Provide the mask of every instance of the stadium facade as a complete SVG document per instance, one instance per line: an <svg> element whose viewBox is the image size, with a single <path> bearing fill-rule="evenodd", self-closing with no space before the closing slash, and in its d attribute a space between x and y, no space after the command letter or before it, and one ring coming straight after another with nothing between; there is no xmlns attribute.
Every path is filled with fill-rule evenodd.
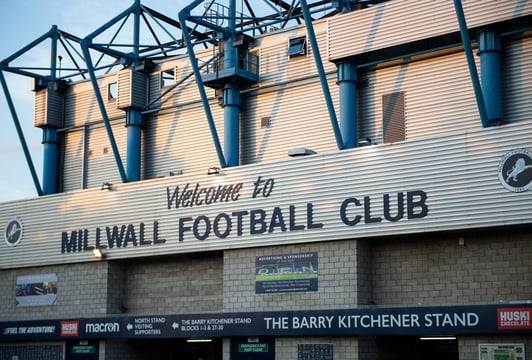
<svg viewBox="0 0 532 360"><path fill-rule="evenodd" d="M42 197L0 203L0 217L5 241L0 244L0 275L5 287L0 296L0 359L43 359L369 359L528 359L532 350L532 22L532 3L524 1L463 1L410 1L396 0L358 7L296 26L271 28L260 34L222 38L214 47L121 67L116 71L76 81L35 82L35 126L43 128L46 164ZM192 5L178 13L181 26L191 19ZM87 49L95 44L81 40L85 60L90 59ZM182 46L192 45L185 35Z"/></svg>

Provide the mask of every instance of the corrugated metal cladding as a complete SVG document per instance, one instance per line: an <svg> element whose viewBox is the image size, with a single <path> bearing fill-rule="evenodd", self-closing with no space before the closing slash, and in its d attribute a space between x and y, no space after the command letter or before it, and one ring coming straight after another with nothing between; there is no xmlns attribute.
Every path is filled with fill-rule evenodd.
<svg viewBox="0 0 532 360"><path fill-rule="evenodd" d="M190 102L195 102L200 100L200 96L190 62L188 56L184 56L174 60L161 63L155 71L149 74L149 101L153 103L150 109L165 108L175 106L183 106ZM161 82L161 73L165 71L173 71L175 82L180 83L176 87L168 86L164 86ZM198 60L198 64L201 68L202 65L213 57L212 49L196 54ZM215 97L214 90L207 88L206 91L208 97Z"/></svg>
<svg viewBox="0 0 532 360"><path fill-rule="evenodd" d="M63 191L69 191L101 186L102 182L116 183L121 181L107 133L103 129L103 118L95 97L91 82L87 81L70 86L65 95L65 127L62 131L64 135L62 187ZM108 92L109 84L118 82L118 74L111 74L99 79L99 89L104 102L107 114L111 121L115 139L121 152L122 160L124 164L126 160L125 145L125 139L126 129L124 128L125 112L117 107L117 99L109 99Z"/></svg>
<svg viewBox="0 0 532 360"><path fill-rule="evenodd" d="M207 173L208 167L219 166L219 163L204 111L201 102L197 101L185 107L176 107L167 112L148 117L145 123L144 134L144 178L153 178L175 174L188 174L196 172ZM221 140L223 139L223 110L217 105L216 101L211 101L211 107L216 123L218 133Z"/></svg>
<svg viewBox="0 0 532 360"><path fill-rule="evenodd" d="M319 152L336 150L336 145L331 124L318 78L309 79L291 82L284 85L249 93L249 96L244 97L244 105L242 113L242 124L241 161L246 164L286 159L288 150L295 147L306 147ZM335 83L335 77L331 77L328 81L338 110L338 87ZM270 126L266 128L261 128L261 121L262 117L270 117Z"/></svg>
<svg viewBox="0 0 532 360"><path fill-rule="evenodd" d="M101 112L94 95L94 91L90 81L86 81L69 87L65 95L65 120L64 127L69 128L81 126L102 120ZM108 100L108 84L117 82L117 74L111 74L98 79L99 90L102 96L105 106L107 114L109 118L121 117L125 116L124 111L117 108L115 99Z"/></svg>
<svg viewBox="0 0 532 360"><path fill-rule="evenodd" d="M284 160L290 148L303 146L319 152L335 151L336 145L310 47L307 55L290 59L286 54L289 38L305 36L304 27L271 34L257 40L261 64L259 85L242 91L241 134L241 165ZM477 129L479 125L478 113L464 52L457 52L422 60L406 62L398 65L359 71L358 112L359 138L370 137L374 143L382 143L382 96L396 92L405 92L406 140L440 136L467 129ZM161 64L149 77L149 97L151 102L170 88L160 88L160 71L172 69L179 84L150 107L150 113L146 115L143 136L143 178L147 179L183 173L204 173L208 167L219 165L199 94L187 56ZM91 84L86 82L74 85L67 95L65 119L67 123L63 187L64 191L101 186L102 181L120 182L117 169L105 131L90 131L82 136L86 125L90 128L102 126L100 111L94 98ZM528 60L532 54L532 37L503 40L503 73L505 122L526 121L531 105L528 87L532 82L531 64ZM116 108L116 101L105 101L120 143L122 162L126 162L124 121L125 112ZM214 90L207 89L220 140L223 145L223 109L218 106ZM337 114L339 110L335 64L325 61L330 88ZM317 23L318 39L322 54L326 53L326 37L322 29L326 21ZM108 83L118 80L115 74L100 79L100 90L105 99ZM206 51L199 55L202 63L212 58L212 51ZM262 129L260 120L264 117L270 117L270 126Z"/></svg>
<svg viewBox="0 0 532 360"><path fill-rule="evenodd" d="M452 1L415 0L386 2L370 8L341 15L328 20L329 37L328 52L329 60L336 60L366 52L455 32L459 30L454 6ZM514 18L532 14L532 3L518 0L508 1L478 0L462 1L468 27L473 28Z"/></svg>
<svg viewBox="0 0 532 360"><path fill-rule="evenodd" d="M400 141L405 141L405 92L394 92L390 94L386 94L382 96L383 126L383 142L388 143Z"/></svg>
<svg viewBox="0 0 532 360"><path fill-rule="evenodd" d="M345 239L476 228L529 223L532 213L532 191L514 193L503 187L498 178L499 163L510 150L529 147L532 136L532 123L528 121L491 128L471 130L437 138L408 141L401 144L384 144L322 154L272 163L228 168L218 175L191 174L116 185L112 191L96 189L45 196L35 199L0 204L0 223L5 224L11 217L20 217L24 227L24 236L18 246L10 247L4 242L0 242L0 267L4 268L87 261L93 261L89 246L94 246L98 230L103 243L115 227L129 233L127 246L106 248L109 260L115 259L222 249ZM168 192L172 195L177 186L181 192L188 185L188 189L225 186L241 187L232 200L201 205L175 207L174 201L168 209ZM87 233L87 247L61 253L62 234L68 237ZM265 229L251 226L251 211L259 209L265 212ZM394 222L384 217L384 199L387 194L390 198L390 215L397 217ZM348 205L344 216L354 223L342 222L342 205L347 199ZM155 223L157 239L165 243L153 244ZM207 217L211 222L210 233L205 224ZM403 209L398 208L398 199L403 199ZM241 212L240 223L234 212ZM255 184L259 184L259 192L254 192ZM361 202L358 207L353 197ZM233 226L227 226L229 217ZM144 237L141 245L141 231Z"/></svg>
<svg viewBox="0 0 532 360"><path fill-rule="evenodd" d="M51 88L47 87L36 92L35 95L34 118L34 126L38 127L50 125L56 127L62 127L63 123L63 95Z"/></svg>
<svg viewBox="0 0 532 360"><path fill-rule="evenodd" d="M85 180L87 148L86 139L86 132L84 127L71 131L65 132L63 137L62 158L62 174L61 178L62 182L62 191L69 191L83 189L87 188Z"/></svg>
<svg viewBox="0 0 532 360"><path fill-rule="evenodd" d="M103 123L99 123L66 132L64 137L63 172L63 191L69 191L90 188L98 188L105 182L113 183L115 184L121 182L120 176L108 137ZM118 122L114 122L112 127L114 136L122 158L122 163L125 165L127 159L126 148L126 141L127 131L122 121Z"/></svg>
<svg viewBox="0 0 532 360"><path fill-rule="evenodd" d="M405 100L406 140L411 139L441 135L465 128L475 128L479 127L478 111L464 53L460 52L416 62L412 62L360 73L360 82L366 84L359 89L359 124L361 135L369 137L376 142L382 142L382 95L398 92L405 92Z"/></svg>
<svg viewBox="0 0 532 360"><path fill-rule="evenodd" d="M464 54L459 52L425 60L408 63L360 73L360 82L368 84L359 88L359 137L370 137L374 143L382 143L382 96L397 91L405 92L406 104L406 138L411 139L438 136L467 128L476 129L479 125L478 112L472 89ZM241 164L275 161L285 159L289 148L304 146L319 152L336 150L336 146L318 78L314 76L304 78L306 70L299 72L301 78L294 77L276 86L261 86L243 93L241 124ZM218 164L212 140L193 77L189 78L167 94L162 105L166 110L153 113L145 119L144 140L143 178L147 179L185 172L204 172L207 168ZM91 166L89 172L81 171L83 160L80 143L71 148L73 140L69 139L66 152L64 190L80 189L83 183L85 187L100 186L103 178L119 181L114 159L111 152L106 153L106 166ZM530 64L523 60L530 55L530 38L511 41L506 47L504 78L505 85L511 89L526 86L530 81L530 72L526 71ZM517 117L505 116L508 121L524 120L530 104L530 98L526 98L526 91L513 91L520 96L505 97L505 109ZM220 138L223 145L223 109L216 104L213 89L207 89L212 99L211 106ZM88 146L87 154L98 154L94 161L85 159L86 165L99 163L104 150L108 145ZM338 87L335 83L336 76L332 73L329 77L329 86L338 112ZM151 76L151 86L160 94L158 72ZM270 117L270 127L262 128L259 121L264 117ZM102 139L96 140L92 134L90 142L107 142L107 134L101 131ZM118 119L115 132L124 134L125 130ZM308 67L309 58L293 62ZM186 70L180 70L178 78L186 75ZM174 63L175 69L187 69ZM184 155L191 153L197 154L192 158ZM126 154L122 152L124 162Z"/></svg>
<svg viewBox="0 0 532 360"><path fill-rule="evenodd" d="M96 126L92 126L87 129L88 151L86 162L86 184L87 188L97 188L101 187L102 183L107 182L114 184L122 182L120 176L106 130L103 124ZM114 137L119 151L121 155L121 160L125 167L127 156L126 148L127 130L124 126L123 122L113 124L112 128Z"/></svg>
<svg viewBox="0 0 532 360"><path fill-rule="evenodd" d="M503 119L506 121L530 121L531 117L532 101L531 91L532 87L532 47L532 32L528 32L527 37L507 40L503 45L502 61L503 63Z"/></svg>
<svg viewBox="0 0 532 360"><path fill-rule="evenodd" d="M124 109L133 108L142 109L147 103L146 91L148 86L146 76L143 72L133 71L128 68L118 72L117 77L118 88L117 105L118 109Z"/></svg>
<svg viewBox="0 0 532 360"><path fill-rule="evenodd" d="M121 182L121 179L116 162L105 127L102 121L100 121L80 127L71 128L64 131L63 165L62 187L63 191L70 191L95 187L100 187L103 182L117 183ZM126 148L127 130L124 125L125 116L112 121L112 131L119 150L122 162L125 166L127 158Z"/></svg>
<svg viewBox="0 0 532 360"><path fill-rule="evenodd" d="M295 38L306 37L307 33L305 27L299 27L293 29L275 34L270 34L262 38L257 38L257 43L260 50L259 57L260 85L263 86L273 84L284 81L292 81L299 78L310 76L317 76L316 66L312 52L312 48L307 36L307 55L301 56L296 56L291 58L287 55L288 51L289 40ZM333 63L326 61L327 47L326 21L319 21L314 24L315 31L317 39L324 65L326 71L334 71L336 67Z"/></svg>

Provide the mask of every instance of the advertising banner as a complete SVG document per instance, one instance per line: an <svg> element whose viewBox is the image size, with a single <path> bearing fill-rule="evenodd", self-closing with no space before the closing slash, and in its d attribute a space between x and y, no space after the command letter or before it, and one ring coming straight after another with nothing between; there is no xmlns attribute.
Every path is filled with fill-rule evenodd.
<svg viewBox="0 0 532 360"><path fill-rule="evenodd" d="M288 292L295 292L318 291L318 252L311 253L291 254L264 256L256 257L256 294Z"/></svg>
<svg viewBox="0 0 532 360"><path fill-rule="evenodd" d="M265 312L215 313L172 315L133 316L4 322L0 323L0 341L24 340L93 339L118 338L202 338L244 336L284 336L385 335L495 334L532 334L532 325L531 321L532 305L527 304L514 307L506 305L488 305L429 307L399 307L385 308L375 307L348 309L326 310ZM508 321L518 324L514 327L508 327Z"/></svg>
<svg viewBox="0 0 532 360"><path fill-rule="evenodd" d="M54 273L50 274L42 274L36 275L18 276L16 282L16 306L37 306L52 305L56 303L57 297L57 291L58 283L57 274Z"/></svg>

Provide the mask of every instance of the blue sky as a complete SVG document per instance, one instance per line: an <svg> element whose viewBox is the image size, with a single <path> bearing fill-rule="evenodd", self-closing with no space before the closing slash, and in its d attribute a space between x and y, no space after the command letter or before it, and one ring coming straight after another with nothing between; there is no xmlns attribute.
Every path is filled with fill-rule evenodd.
<svg viewBox="0 0 532 360"><path fill-rule="evenodd" d="M3 60L48 31L55 24L60 29L81 38L89 34L133 4L134 0L93 0L83 1L61 0L2 0L0 4L0 60ZM4 92L0 89L0 202L36 197L37 195L7 104ZM33 127L33 104L34 94L30 89L30 78L6 74L9 89L35 165L36 171L40 180L42 175L42 130ZM175 19L179 10L192 1L190 0L142 0L143 4Z"/></svg>

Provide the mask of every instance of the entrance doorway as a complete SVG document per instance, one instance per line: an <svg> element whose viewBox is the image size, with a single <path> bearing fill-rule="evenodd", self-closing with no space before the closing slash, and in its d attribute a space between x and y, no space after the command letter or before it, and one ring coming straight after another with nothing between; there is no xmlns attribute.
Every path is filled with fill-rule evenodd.
<svg viewBox="0 0 532 360"><path fill-rule="evenodd" d="M427 338L404 336L379 336L377 340L379 359L386 360L404 359L419 360L431 359L432 360L459 360L458 341L453 338L439 338L435 337Z"/></svg>

